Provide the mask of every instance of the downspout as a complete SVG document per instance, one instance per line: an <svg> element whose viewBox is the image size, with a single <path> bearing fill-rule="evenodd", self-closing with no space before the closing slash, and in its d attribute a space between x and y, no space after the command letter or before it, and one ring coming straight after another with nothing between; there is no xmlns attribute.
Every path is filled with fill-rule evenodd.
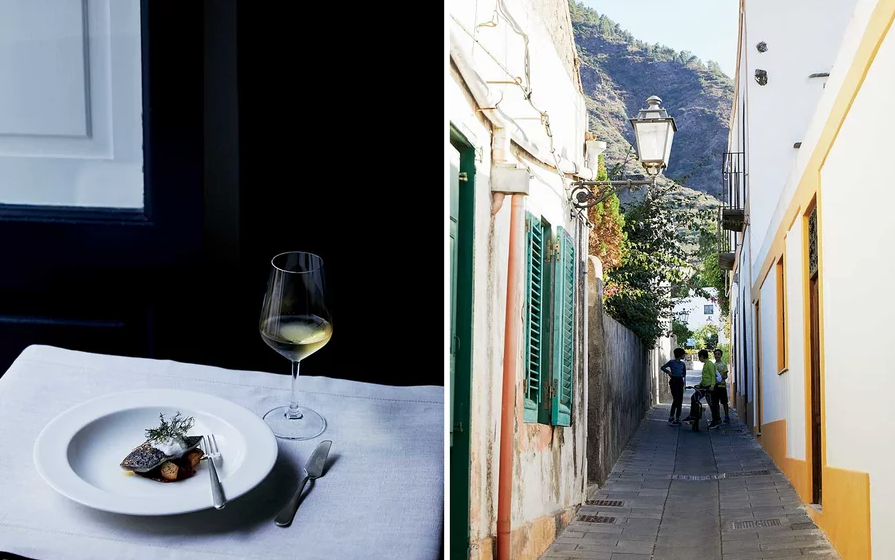
<svg viewBox="0 0 895 560"><path fill-rule="evenodd" d="M507 266L507 286L504 337L504 351L500 417L497 520L497 560L511 560L511 514L514 458L513 453L515 405L516 377L519 355L519 334L522 330L521 311L517 308L522 242L524 235L519 229L524 227L524 206L523 195L513 193L511 197L511 209L509 229L509 248ZM497 121L494 126L492 136L492 168L508 164L510 158L511 133L509 129L497 126ZM506 193L493 193L498 197L504 198Z"/></svg>
<svg viewBox="0 0 895 560"><path fill-rule="evenodd" d="M522 313L518 307L520 275L523 258L522 253L524 234L524 206L522 194L513 194L511 206L506 310L500 428L497 517L497 560L511 560L511 512L513 477L513 450L516 391L516 374L520 355L519 344L520 334L522 330Z"/></svg>

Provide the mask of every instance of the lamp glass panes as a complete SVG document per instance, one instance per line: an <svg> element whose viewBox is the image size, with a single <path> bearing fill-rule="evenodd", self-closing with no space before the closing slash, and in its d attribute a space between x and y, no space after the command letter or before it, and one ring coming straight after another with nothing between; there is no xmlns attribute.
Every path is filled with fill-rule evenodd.
<svg viewBox="0 0 895 560"><path fill-rule="evenodd" d="M635 132L635 141L639 159L649 175L656 175L663 169L667 167L676 126L673 118L669 117L667 111L660 107L661 99L655 95L647 99L648 107L640 110L638 116L630 120Z"/></svg>

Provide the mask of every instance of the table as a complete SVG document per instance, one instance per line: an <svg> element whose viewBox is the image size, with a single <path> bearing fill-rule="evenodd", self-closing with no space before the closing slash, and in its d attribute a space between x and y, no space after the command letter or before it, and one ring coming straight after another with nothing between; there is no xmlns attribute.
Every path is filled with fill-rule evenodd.
<svg viewBox="0 0 895 560"><path fill-rule="evenodd" d="M85 353L47 346L27 347L0 380L0 551L42 560L123 559L339 559L369 559L432 560L442 557L444 518L444 388L439 386L393 387L321 377L300 376L300 401L323 414L329 422L324 435L309 441L278 440L279 458L270 475L254 490L228 504L227 508L166 517L140 517L111 514L89 508L62 497L47 485L33 467L32 448L43 427L60 412L91 398L114 392L148 388L167 388L200 391L236 402L260 414L289 400L290 376L270 373L232 370L184 363ZM321 439L334 441L330 466L299 509L291 528L276 528L272 519L296 487L300 468Z"/></svg>

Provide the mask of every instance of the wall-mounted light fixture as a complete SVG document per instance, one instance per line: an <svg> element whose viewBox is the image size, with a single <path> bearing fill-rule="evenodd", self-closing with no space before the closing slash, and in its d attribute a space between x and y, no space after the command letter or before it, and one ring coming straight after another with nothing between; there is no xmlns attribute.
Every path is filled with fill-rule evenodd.
<svg viewBox="0 0 895 560"><path fill-rule="evenodd" d="M577 208L588 208L602 202L618 191L635 187L655 184L656 178L667 167L676 126L674 119L670 117L665 109L660 107L661 99L655 95L647 99L648 107L640 110L637 117L630 119L634 131L637 154L640 161L650 179L646 180L582 181L574 183L570 198L572 205ZM601 187L597 191L591 187Z"/></svg>
<svg viewBox="0 0 895 560"><path fill-rule="evenodd" d="M767 71L762 69L755 69L755 79L757 83L761 86L767 85L768 79Z"/></svg>

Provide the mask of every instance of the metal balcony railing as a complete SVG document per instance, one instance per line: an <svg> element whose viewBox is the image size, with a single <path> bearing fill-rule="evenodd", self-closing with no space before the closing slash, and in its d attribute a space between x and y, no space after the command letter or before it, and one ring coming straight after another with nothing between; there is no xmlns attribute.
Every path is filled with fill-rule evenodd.
<svg viewBox="0 0 895 560"><path fill-rule="evenodd" d="M720 214L720 220L722 228L729 231L743 231L745 222L745 152L725 152L722 157L722 187L721 191L722 203Z"/></svg>
<svg viewBox="0 0 895 560"><path fill-rule="evenodd" d="M717 222L718 256L719 267L723 270L732 270L734 266L735 256L735 247L732 247L731 238L733 234L722 226L722 219L724 208L723 205L719 210L719 218Z"/></svg>

